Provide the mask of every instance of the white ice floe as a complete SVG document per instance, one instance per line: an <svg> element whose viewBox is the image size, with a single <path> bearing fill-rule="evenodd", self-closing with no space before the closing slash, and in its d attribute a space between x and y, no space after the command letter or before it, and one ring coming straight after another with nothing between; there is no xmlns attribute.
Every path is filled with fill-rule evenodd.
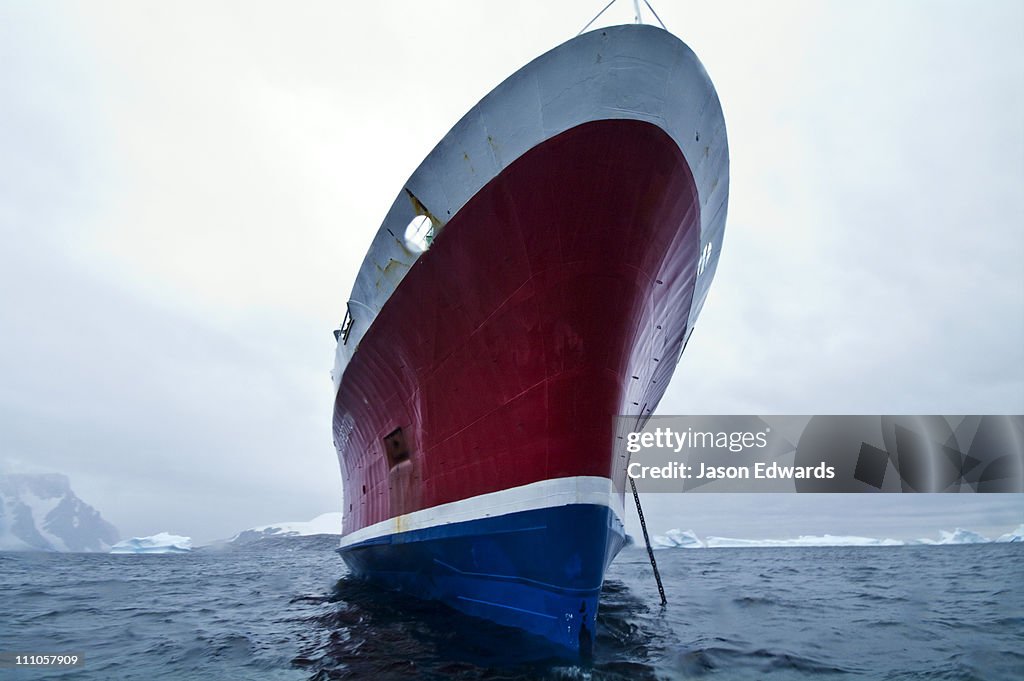
<svg viewBox="0 0 1024 681"><path fill-rule="evenodd" d="M185 553L192 550L192 542L191 538L163 532L149 537L135 537L119 542L111 548L110 553L121 554L148 554L171 553Z"/></svg>

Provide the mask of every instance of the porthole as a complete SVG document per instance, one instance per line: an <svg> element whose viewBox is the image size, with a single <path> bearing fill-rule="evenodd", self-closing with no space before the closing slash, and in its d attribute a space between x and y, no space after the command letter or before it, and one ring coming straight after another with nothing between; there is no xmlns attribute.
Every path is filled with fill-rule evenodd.
<svg viewBox="0 0 1024 681"><path fill-rule="evenodd" d="M422 215L416 215L409 223L405 230L404 239L407 248L415 253L421 253L427 250L430 246L433 236L433 228L431 220L427 217Z"/></svg>

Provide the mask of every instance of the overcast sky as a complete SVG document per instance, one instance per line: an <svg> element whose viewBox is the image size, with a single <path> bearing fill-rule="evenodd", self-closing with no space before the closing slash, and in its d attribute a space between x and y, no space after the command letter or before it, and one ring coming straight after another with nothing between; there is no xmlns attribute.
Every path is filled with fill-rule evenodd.
<svg viewBox="0 0 1024 681"><path fill-rule="evenodd" d="M208 541L254 525L307 518L341 507L340 473L330 439L332 336L366 247L403 182L459 117L508 74L577 33L604 1L296 3L0 2L0 471L54 471L68 474L77 493L129 536L169 531ZM731 150L731 196L726 236L715 283L659 413L1023 413L1024 389L1024 2L742 2L655 2L664 22L697 52L715 83L725 111ZM962 526L993 534L1024 522L1023 497L889 499L784 495L662 496L651 501L654 530L691 526L701 534L774 537L825 531L906 537ZM631 22L632 3L621 0L596 25Z"/></svg>

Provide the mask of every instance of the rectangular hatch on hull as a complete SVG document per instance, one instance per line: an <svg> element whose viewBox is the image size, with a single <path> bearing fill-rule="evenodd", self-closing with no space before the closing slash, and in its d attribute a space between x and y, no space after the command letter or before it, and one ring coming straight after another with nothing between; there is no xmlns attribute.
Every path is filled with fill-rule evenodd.
<svg viewBox="0 0 1024 681"><path fill-rule="evenodd" d="M393 469L403 461L407 461L410 457L410 453L402 428L398 427L384 438L384 449L388 460L389 468Z"/></svg>

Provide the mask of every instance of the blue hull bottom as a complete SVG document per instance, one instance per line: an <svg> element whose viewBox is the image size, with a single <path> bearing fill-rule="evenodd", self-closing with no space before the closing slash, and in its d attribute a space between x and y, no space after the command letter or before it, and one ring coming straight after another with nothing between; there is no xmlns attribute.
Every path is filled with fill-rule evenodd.
<svg viewBox="0 0 1024 681"><path fill-rule="evenodd" d="M622 523L608 507L588 504L571 505L533 510L389 535L339 549L341 555L354 574L390 589L403 591L421 598L437 600L467 614L539 635L567 652L589 654L593 646L598 600L607 566L622 547L625 539Z"/></svg>

